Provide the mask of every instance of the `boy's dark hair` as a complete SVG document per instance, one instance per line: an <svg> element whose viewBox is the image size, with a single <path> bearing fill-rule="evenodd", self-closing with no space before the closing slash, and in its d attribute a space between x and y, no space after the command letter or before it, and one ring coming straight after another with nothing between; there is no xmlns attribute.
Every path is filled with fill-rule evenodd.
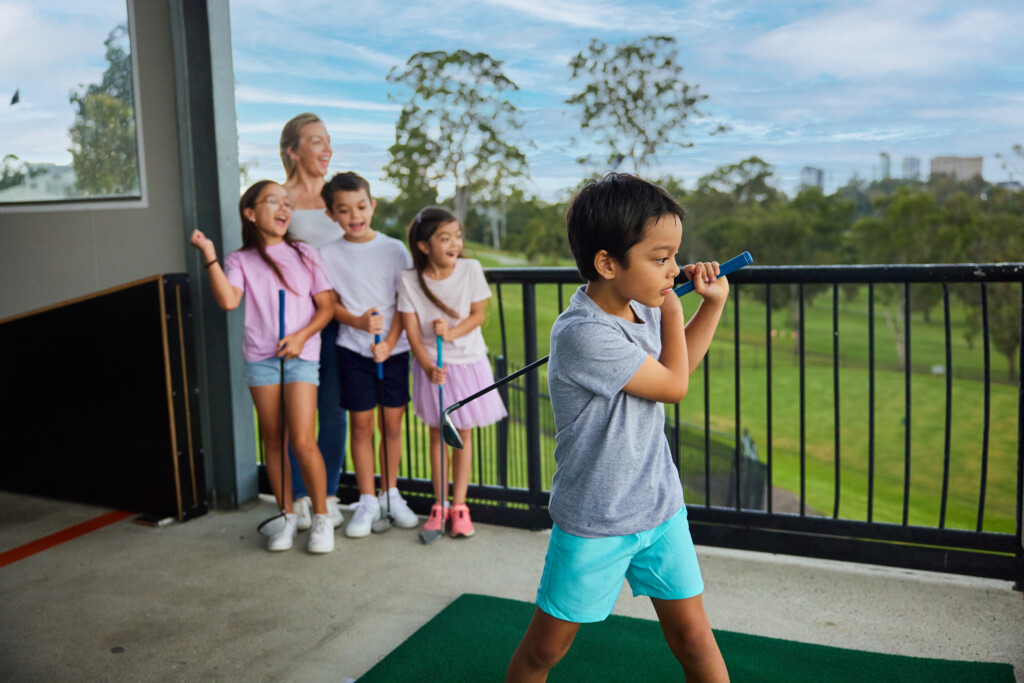
<svg viewBox="0 0 1024 683"><path fill-rule="evenodd" d="M323 187L321 191L321 196L327 209L332 210L333 199L335 192L365 190L368 199L372 201L372 196L369 182L364 178L352 171L338 173L328 182Z"/></svg>
<svg viewBox="0 0 1024 683"><path fill-rule="evenodd" d="M599 180L589 180L575 192L568 204L566 212L566 227L568 240L580 274L587 282L600 279L593 263L597 251L604 250L617 261L628 267L628 252L631 247L640 242L649 223L667 215L675 215L682 221L687 213L673 196L659 186L631 174L621 173L609 173Z"/></svg>

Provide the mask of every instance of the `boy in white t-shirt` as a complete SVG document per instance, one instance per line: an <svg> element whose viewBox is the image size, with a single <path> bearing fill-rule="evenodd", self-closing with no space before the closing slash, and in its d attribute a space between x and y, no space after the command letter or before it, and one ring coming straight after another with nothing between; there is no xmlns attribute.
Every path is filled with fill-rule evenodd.
<svg viewBox="0 0 1024 683"><path fill-rule="evenodd" d="M403 242L374 231L371 224L376 202L371 196L369 182L353 172L338 173L323 187L322 194L328 215L345 231L342 237L320 248L324 272L341 299L334 316L340 323L336 342L341 388L341 406L349 411L350 445L360 497L355 512L346 529L346 535L355 538L369 535L374 521L380 518L382 508L388 508L395 525L404 528L416 528L420 521L397 490L396 483L401 454L401 431L405 408L409 400L409 348L396 307L399 275L412 266L411 258ZM382 421L381 472L387 472L389 482L382 482L380 498L374 494L373 409L378 406L377 383L377 364L383 367L382 393L378 416ZM375 335L381 335L381 343L375 343Z"/></svg>

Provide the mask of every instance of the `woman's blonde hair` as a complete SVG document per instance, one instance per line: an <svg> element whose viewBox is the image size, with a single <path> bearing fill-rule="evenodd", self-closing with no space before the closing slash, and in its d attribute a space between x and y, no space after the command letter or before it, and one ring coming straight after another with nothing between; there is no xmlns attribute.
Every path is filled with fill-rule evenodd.
<svg viewBox="0 0 1024 683"><path fill-rule="evenodd" d="M289 120L282 129L279 144L281 161L286 172L286 178L290 180L296 169L296 162L288 155L288 151L297 152L300 141L302 128L312 123L322 123L321 119L315 114L307 112L298 115Z"/></svg>

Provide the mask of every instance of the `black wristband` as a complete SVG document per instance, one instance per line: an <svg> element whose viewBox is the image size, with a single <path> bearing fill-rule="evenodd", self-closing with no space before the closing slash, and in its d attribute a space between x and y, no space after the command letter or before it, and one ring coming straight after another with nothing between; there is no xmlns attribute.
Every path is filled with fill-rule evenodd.
<svg viewBox="0 0 1024 683"><path fill-rule="evenodd" d="M218 263L219 263L219 259L215 258L209 262L204 265L204 269L209 269L213 264Z"/></svg>

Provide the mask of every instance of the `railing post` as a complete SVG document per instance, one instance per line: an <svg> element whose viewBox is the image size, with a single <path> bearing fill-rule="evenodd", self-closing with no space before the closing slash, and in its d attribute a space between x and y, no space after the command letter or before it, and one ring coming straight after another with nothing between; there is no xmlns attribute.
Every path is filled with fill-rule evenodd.
<svg viewBox="0 0 1024 683"><path fill-rule="evenodd" d="M496 424L496 462L498 482L499 486L507 488L508 484L508 452L509 418L505 417ZM505 356L500 355L495 358L495 377L500 378L508 375L508 364ZM504 405L509 406L508 386L504 385L497 390Z"/></svg>
<svg viewBox="0 0 1024 683"><path fill-rule="evenodd" d="M539 506L538 502L542 493L541 472L540 424L539 415L539 380L537 372L530 372L525 375L526 435L528 474L529 503L531 515L536 521ZM532 362L538 358L536 315L536 296L534 283L527 282L522 285L523 307L524 346L525 364Z"/></svg>

